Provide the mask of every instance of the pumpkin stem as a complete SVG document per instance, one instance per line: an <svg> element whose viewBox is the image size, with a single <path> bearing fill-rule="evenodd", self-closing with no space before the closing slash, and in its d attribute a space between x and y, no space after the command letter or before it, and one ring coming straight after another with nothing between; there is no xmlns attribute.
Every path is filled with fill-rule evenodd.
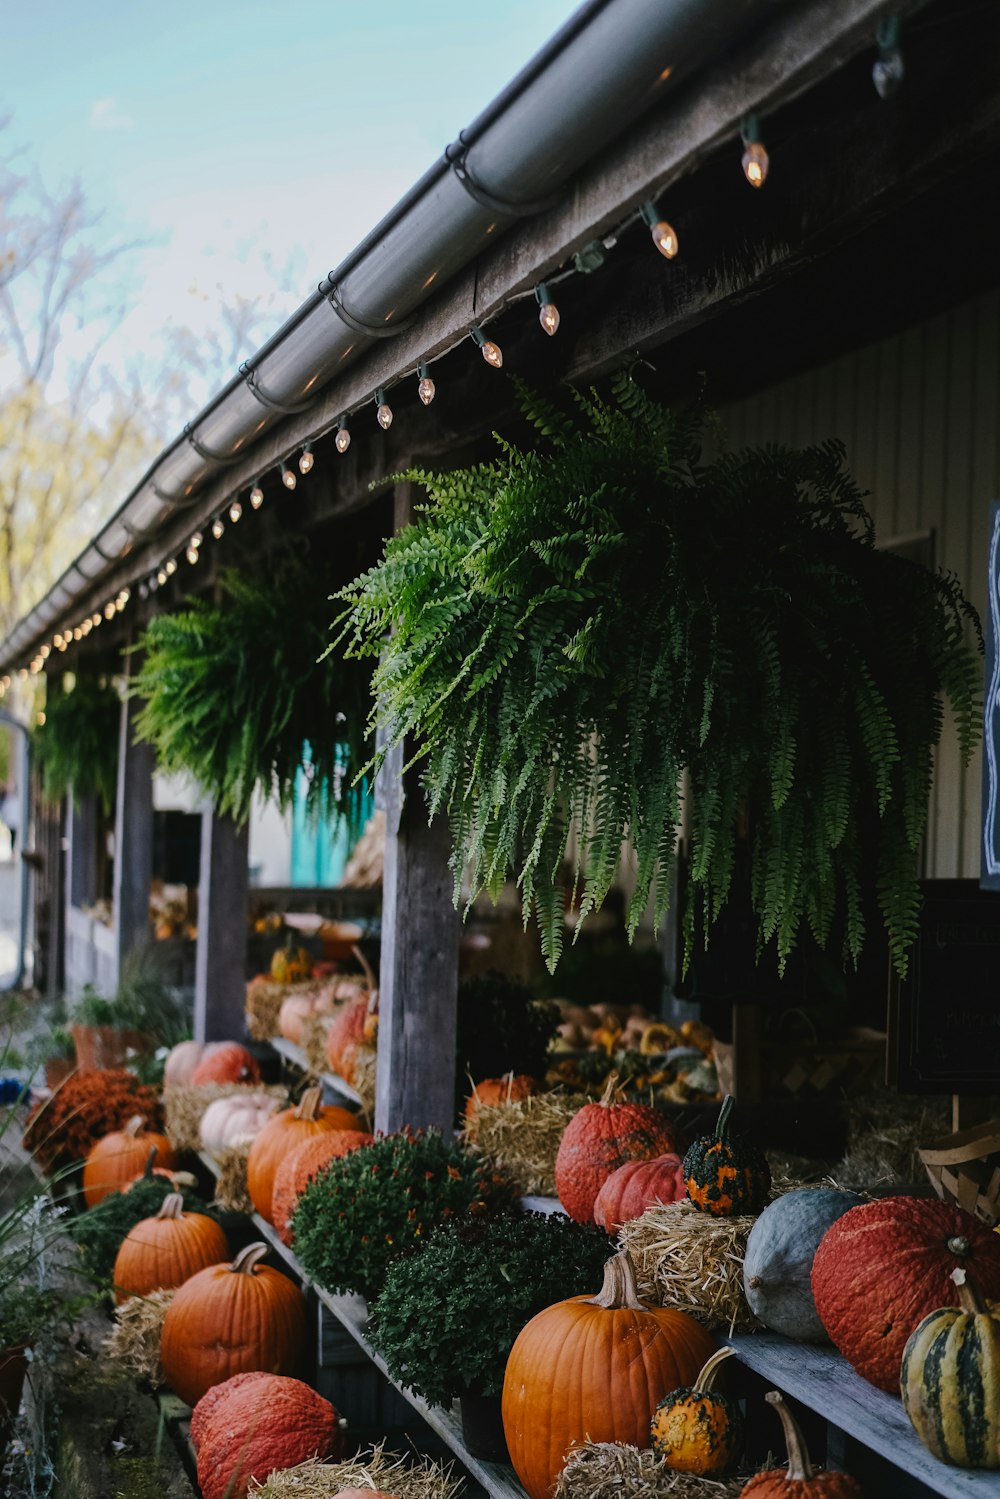
<svg viewBox="0 0 1000 1499"><path fill-rule="evenodd" d="M177 1220L182 1216L184 1207L183 1198L180 1193L171 1192L164 1199L160 1209L156 1215L157 1219L163 1220L170 1219Z"/></svg>
<svg viewBox="0 0 1000 1499"><path fill-rule="evenodd" d="M716 1138L721 1140L728 1138L729 1119L734 1102L733 1095L726 1095L722 1103L715 1131Z"/></svg>
<svg viewBox="0 0 1000 1499"><path fill-rule="evenodd" d="M312 1087L305 1090L298 1106L295 1111L295 1118L310 1122L316 1121L317 1111L321 1097L321 1089L317 1087Z"/></svg>
<svg viewBox="0 0 1000 1499"><path fill-rule="evenodd" d="M961 1267L956 1267L950 1277L958 1289L959 1300L963 1310L972 1315L989 1315L989 1310L975 1282L969 1279L966 1270Z"/></svg>
<svg viewBox="0 0 1000 1499"><path fill-rule="evenodd" d="M374 992L377 988L377 982L373 971L363 952L357 944L353 944L351 950L352 953L359 963L364 973L368 989Z"/></svg>
<svg viewBox="0 0 1000 1499"><path fill-rule="evenodd" d="M633 1262L627 1250L623 1249L605 1263L603 1285L600 1293L589 1299L590 1304L613 1310L626 1308L646 1311L646 1305L639 1299Z"/></svg>
<svg viewBox="0 0 1000 1499"><path fill-rule="evenodd" d="M713 1389L720 1364L735 1353L735 1349L728 1345L724 1345L715 1352L706 1362L699 1373L693 1387L694 1391L707 1392Z"/></svg>
<svg viewBox="0 0 1000 1499"><path fill-rule="evenodd" d="M154 1165L157 1157L158 1147L154 1145L150 1151L146 1160L143 1173L143 1180L153 1180L155 1176L154 1169Z"/></svg>
<svg viewBox="0 0 1000 1499"><path fill-rule="evenodd" d="M967 1256L970 1252L970 1242L965 1236L955 1236L947 1240L946 1246L949 1251L957 1256Z"/></svg>
<svg viewBox="0 0 1000 1499"><path fill-rule="evenodd" d="M605 1107L611 1107L618 1085L618 1073L614 1069L608 1076L603 1093L598 1101L600 1106Z"/></svg>
<svg viewBox="0 0 1000 1499"><path fill-rule="evenodd" d="M788 1453L789 1466L786 1475L786 1481L811 1482L814 1473L800 1428L779 1391L769 1391L764 1399L776 1409L783 1425Z"/></svg>
<svg viewBox="0 0 1000 1499"><path fill-rule="evenodd" d="M142 1131L146 1123L145 1116L134 1115L126 1122L121 1133L131 1138L136 1138Z"/></svg>
<svg viewBox="0 0 1000 1499"><path fill-rule="evenodd" d="M257 1265L267 1254L269 1250L269 1246L266 1242L258 1241L247 1246L240 1250L230 1267L231 1272L252 1275Z"/></svg>

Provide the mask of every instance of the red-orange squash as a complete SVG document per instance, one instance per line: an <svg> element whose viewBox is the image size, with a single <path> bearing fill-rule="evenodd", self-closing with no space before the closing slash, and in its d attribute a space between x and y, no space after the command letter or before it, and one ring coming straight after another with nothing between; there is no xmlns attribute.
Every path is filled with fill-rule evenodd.
<svg viewBox="0 0 1000 1499"><path fill-rule="evenodd" d="M898 1393L902 1355L907 1339L924 1317L942 1307L959 1305L959 1294L951 1275L958 1267L967 1271L988 1300L1000 1300L1000 1237L972 1215L944 1201L900 1196L880 1199L850 1209L830 1227L821 1240L812 1264L811 1281L817 1312L831 1340L859 1373L882 1389Z"/></svg>
<svg viewBox="0 0 1000 1499"><path fill-rule="evenodd" d="M537 1084L534 1078L525 1074L515 1074L511 1071L499 1078L487 1078L475 1083L472 1092L466 1101L464 1110L465 1120L470 1122L480 1105L492 1106L521 1101L537 1092Z"/></svg>
<svg viewBox="0 0 1000 1499"><path fill-rule="evenodd" d="M673 1202L683 1199L686 1193L682 1159L678 1154L668 1153L649 1160L629 1161L612 1172L600 1189L595 1202L594 1221L610 1233L617 1227L638 1217L652 1204Z"/></svg>
<svg viewBox="0 0 1000 1499"><path fill-rule="evenodd" d="M192 1412L189 1430L190 1440L197 1454L208 1427L210 1419L219 1404L228 1400L234 1391L255 1382L271 1377L261 1370L254 1370L236 1375L210 1388L198 1401Z"/></svg>
<svg viewBox="0 0 1000 1499"><path fill-rule="evenodd" d="M773 1469L758 1473L749 1479L741 1491L739 1499L865 1499L858 1480L846 1473L814 1470L801 1432L782 1396L776 1391L771 1391L764 1397L779 1413L785 1432L789 1461L787 1470Z"/></svg>
<svg viewBox="0 0 1000 1499"><path fill-rule="evenodd" d="M354 1130L358 1124L357 1116L347 1109L334 1105L320 1106L320 1088L310 1088L304 1093L298 1106L282 1111L269 1119L254 1140L247 1160L247 1187L256 1211L268 1221L272 1222L272 1204L275 1174L283 1159L300 1144L319 1135L345 1129Z"/></svg>
<svg viewBox="0 0 1000 1499"><path fill-rule="evenodd" d="M682 1153L686 1142L666 1115L651 1106L629 1102L613 1102L614 1084L612 1080L599 1102L585 1105L569 1122L561 1139L555 1163L555 1179L558 1196L567 1213L577 1222L593 1222L597 1195L611 1173L630 1160L649 1160L668 1153Z"/></svg>
<svg viewBox="0 0 1000 1499"><path fill-rule="evenodd" d="M161 1359L168 1383L179 1396L192 1406L213 1386L237 1374L255 1370L293 1375L299 1365L306 1345L307 1329L301 1293L295 1283L278 1271L258 1263L269 1250L265 1243L254 1243L243 1249L232 1263L217 1264L197 1272L177 1290L165 1316L161 1336Z"/></svg>
<svg viewBox="0 0 1000 1499"><path fill-rule="evenodd" d="M155 1149L154 1165L169 1169L177 1165L176 1155L167 1135L145 1129L145 1119L137 1114L120 1130L107 1134L92 1147L85 1161L82 1182L85 1201L88 1208L94 1207L112 1192L119 1191L143 1173L147 1160Z"/></svg>
<svg viewBox="0 0 1000 1499"><path fill-rule="evenodd" d="M531 1499L549 1499L572 1444L584 1441L625 1443L648 1449L651 1421L658 1400L670 1390L693 1384L716 1346L710 1335L690 1316L672 1308L646 1306L637 1297L634 1272L625 1250L606 1265L604 1287L597 1297L575 1297L545 1309L530 1320L516 1339L507 1362L502 1399L504 1433L513 1467Z"/></svg>
<svg viewBox="0 0 1000 1499"><path fill-rule="evenodd" d="M170 1193L165 1198L158 1213L135 1224L120 1245L114 1266L113 1279L117 1300L121 1302L134 1295L145 1295L154 1290L176 1288L198 1271L229 1258L229 1246L225 1233L217 1222L203 1214L184 1211L183 1198L179 1193Z"/></svg>
<svg viewBox="0 0 1000 1499"><path fill-rule="evenodd" d="M326 1037L326 1053L331 1069L351 1085L356 1080L356 1062L358 1053L362 1048L374 1046L377 1032L377 991L371 991L352 1001L348 1001L334 1018Z"/></svg>
<svg viewBox="0 0 1000 1499"><path fill-rule="evenodd" d="M202 1057L191 1075L191 1085L196 1087L212 1083L258 1083L261 1079L260 1069L255 1059L246 1048L235 1042L226 1042L218 1045Z"/></svg>
<svg viewBox="0 0 1000 1499"><path fill-rule="evenodd" d="M164 1066L164 1084L165 1088L191 1086L193 1073L201 1061L229 1043L220 1041L207 1043L190 1040L186 1040L175 1045L168 1054Z"/></svg>
<svg viewBox="0 0 1000 1499"><path fill-rule="evenodd" d="M192 1416L192 1442L197 1429L197 1473L203 1499L244 1499L252 1479L263 1481L271 1471L289 1468L312 1458L340 1457L344 1447L338 1412L328 1401L298 1379L261 1373L256 1379L233 1379L220 1386L204 1419L195 1423L201 1402Z"/></svg>
<svg viewBox="0 0 1000 1499"><path fill-rule="evenodd" d="M272 1200L272 1222L284 1243L292 1246L294 1237L290 1222L299 1197L309 1183L329 1161L339 1158L362 1146L372 1143L374 1138L370 1133L352 1129L338 1129L309 1139L296 1146L280 1163L275 1173Z"/></svg>

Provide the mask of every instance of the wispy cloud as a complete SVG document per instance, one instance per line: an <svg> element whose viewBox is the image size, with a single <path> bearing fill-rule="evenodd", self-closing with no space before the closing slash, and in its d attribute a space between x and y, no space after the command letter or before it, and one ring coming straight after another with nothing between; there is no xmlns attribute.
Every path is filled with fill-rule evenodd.
<svg viewBox="0 0 1000 1499"><path fill-rule="evenodd" d="M92 101L90 109L89 124L92 129L103 130L131 130L134 125L133 119L121 110L116 99L110 96Z"/></svg>

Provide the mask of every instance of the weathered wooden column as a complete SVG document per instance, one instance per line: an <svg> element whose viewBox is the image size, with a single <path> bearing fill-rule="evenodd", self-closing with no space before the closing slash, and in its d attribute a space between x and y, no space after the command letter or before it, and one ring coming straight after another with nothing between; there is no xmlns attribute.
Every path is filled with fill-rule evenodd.
<svg viewBox="0 0 1000 1499"><path fill-rule="evenodd" d="M386 761L376 793L386 813L375 1122L376 1130L393 1131L404 1125L438 1127L449 1135L454 1125L454 1078L456 1054L456 1011L460 918L452 902L453 878L449 863L451 840L446 820L440 816L428 825L426 807L415 776L402 777L403 751L397 749ZM407 523L412 513L411 485L400 485L396 493L396 529Z"/></svg>
<svg viewBox="0 0 1000 1499"><path fill-rule="evenodd" d="M79 797L72 791L67 801L66 902L68 907L80 908L93 902L97 896L98 860L98 807L95 795Z"/></svg>
<svg viewBox="0 0 1000 1499"><path fill-rule="evenodd" d="M238 827L232 818L219 816L210 808L202 812L195 984L194 1024L195 1040L242 1039L245 1021L245 974L247 943L248 852L249 824Z"/></svg>
<svg viewBox="0 0 1000 1499"><path fill-rule="evenodd" d="M153 748L144 742L135 742L134 723L140 709L136 701L126 696L122 704L116 805L113 893L114 967L116 980L129 953L149 940L149 902L153 863L153 779L155 756ZM135 673L135 657L126 656L129 680Z"/></svg>

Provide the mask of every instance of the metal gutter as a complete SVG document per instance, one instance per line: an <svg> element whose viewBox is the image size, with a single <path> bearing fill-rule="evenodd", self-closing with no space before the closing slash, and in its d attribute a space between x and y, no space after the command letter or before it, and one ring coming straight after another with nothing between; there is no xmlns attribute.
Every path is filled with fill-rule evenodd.
<svg viewBox="0 0 1000 1499"><path fill-rule="evenodd" d="M774 9L779 0L588 0L285 323L161 453L110 520L0 648L0 670L13 671L61 621L80 595L113 569L137 539L153 533L284 416L307 408L330 379L379 339L405 330L416 311L516 221L551 206L578 170L662 97L663 91L733 45L758 17Z"/></svg>

